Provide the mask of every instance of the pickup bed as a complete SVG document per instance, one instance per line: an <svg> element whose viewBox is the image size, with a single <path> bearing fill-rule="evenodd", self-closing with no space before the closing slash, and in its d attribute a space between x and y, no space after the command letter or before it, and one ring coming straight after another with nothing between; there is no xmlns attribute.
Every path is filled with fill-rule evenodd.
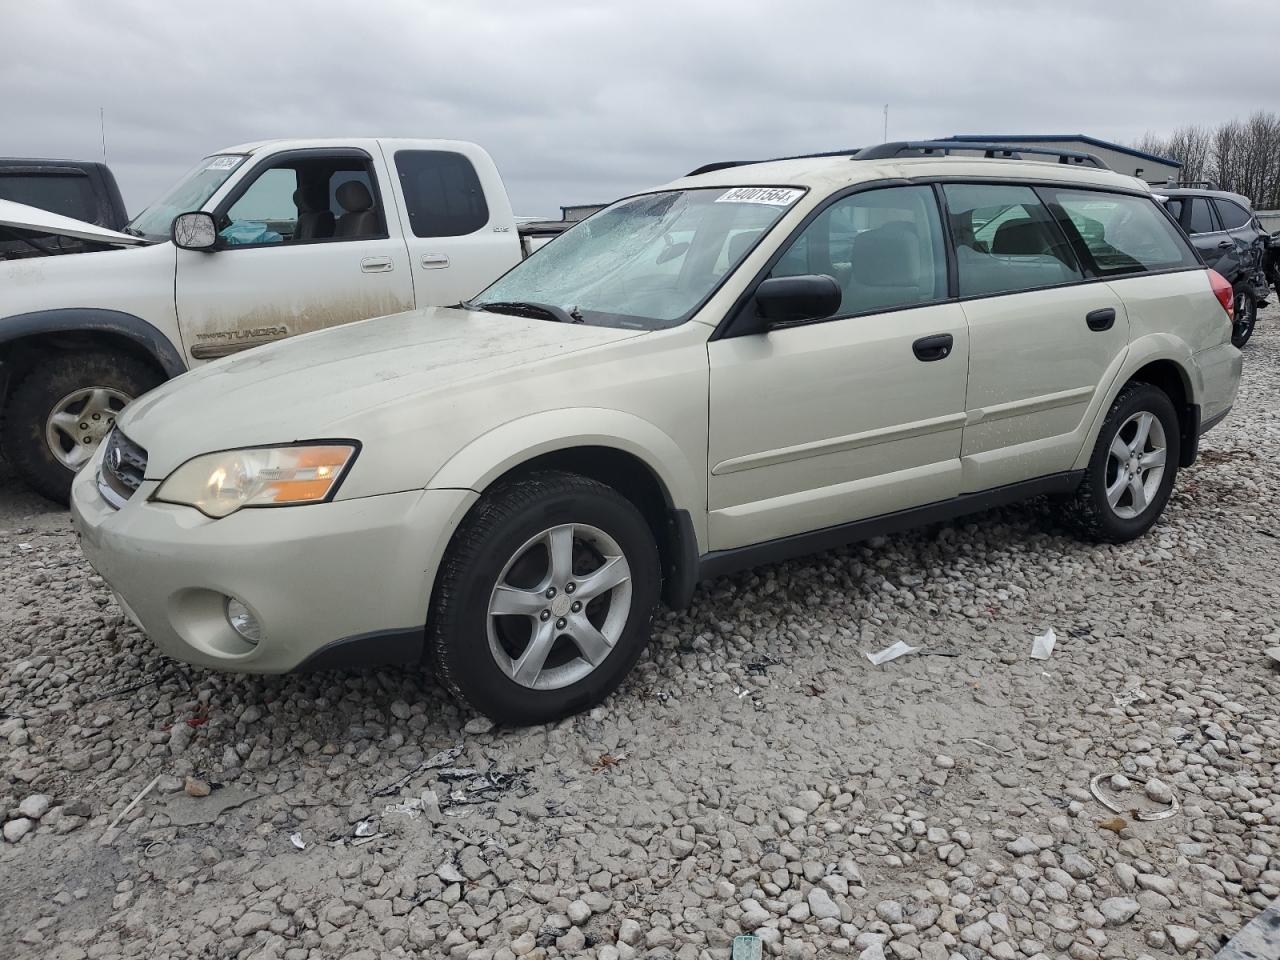
<svg viewBox="0 0 1280 960"><path fill-rule="evenodd" d="M65 502L74 471L87 460L125 403L195 365L288 336L417 307L453 304L473 296L555 234L544 226L519 227L498 170L487 152L473 143L442 140L354 139L350 140L279 140L233 146L205 158L173 188L118 232L82 224L20 204L0 202L0 229L76 237L92 243L96 252L37 256L0 263L0 436L5 456L33 489ZM174 234L175 219L199 211L211 228L199 245Z"/></svg>

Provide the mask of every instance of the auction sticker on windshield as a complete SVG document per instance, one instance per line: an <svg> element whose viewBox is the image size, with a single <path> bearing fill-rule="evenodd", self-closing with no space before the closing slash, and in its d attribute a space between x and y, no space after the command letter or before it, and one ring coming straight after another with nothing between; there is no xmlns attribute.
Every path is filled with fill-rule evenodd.
<svg viewBox="0 0 1280 960"><path fill-rule="evenodd" d="M757 203L783 207L790 206L805 193L802 189L788 188L766 187L740 187L729 190L716 199L715 203Z"/></svg>
<svg viewBox="0 0 1280 960"><path fill-rule="evenodd" d="M233 169L244 159L242 156L228 155L213 157L204 169L210 170L229 170Z"/></svg>

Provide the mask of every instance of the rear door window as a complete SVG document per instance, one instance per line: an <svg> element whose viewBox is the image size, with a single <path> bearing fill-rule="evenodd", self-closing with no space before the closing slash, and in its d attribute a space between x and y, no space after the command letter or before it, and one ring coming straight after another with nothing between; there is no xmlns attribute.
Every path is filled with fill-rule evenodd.
<svg viewBox="0 0 1280 960"><path fill-rule="evenodd" d="M1190 211L1189 218L1186 222L1188 234L1196 234L1213 232L1219 229L1215 222L1213 214L1208 199L1201 197L1192 197L1190 201Z"/></svg>
<svg viewBox="0 0 1280 960"><path fill-rule="evenodd" d="M1075 238L1085 260L1091 262L1092 271L1101 277L1198 266L1198 262L1184 238L1149 198L1095 191L1054 189L1043 191L1067 234Z"/></svg>
<svg viewBox="0 0 1280 960"><path fill-rule="evenodd" d="M404 197L412 231L416 237L450 237L473 233L488 224L489 214L483 188L475 168L466 156L452 151L402 150L395 153L395 162Z"/></svg>
<svg viewBox="0 0 1280 960"><path fill-rule="evenodd" d="M947 184L944 189L947 202L949 227L956 255L960 297L971 297L1017 292L1081 281L1085 278L1065 237L1031 187L1017 185Z"/></svg>

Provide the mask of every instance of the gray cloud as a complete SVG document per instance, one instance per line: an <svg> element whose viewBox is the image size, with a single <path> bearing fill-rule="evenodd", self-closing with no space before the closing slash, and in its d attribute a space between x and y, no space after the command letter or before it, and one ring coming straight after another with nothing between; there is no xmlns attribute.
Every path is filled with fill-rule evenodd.
<svg viewBox="0 0 1280 960"><path fill-rule="evenodd" d="M891 139L966 133L1085 133L1122 142L1190 122L1211 123L1275 106L1273 45L1280 28L1280 5L1220 0L1187 4L1193 31L1166 0L1157 2L990 0L880 4L799 0L783 5L720 2L620 4L566 0L465 2L446 0L346 3L225 0L211 3L69 2L9 4L4 15L5 55L0 65L0 154L99 158L98 108L105 108L108 157L132 210L138 210L203 155L235 143L280 136L421 136L476 140L493 154L506 178L518 213L550 215L562 203L602 201L672 178L708 160L773 156L875 143L882 138L882 105L889 102Z"/></svg>

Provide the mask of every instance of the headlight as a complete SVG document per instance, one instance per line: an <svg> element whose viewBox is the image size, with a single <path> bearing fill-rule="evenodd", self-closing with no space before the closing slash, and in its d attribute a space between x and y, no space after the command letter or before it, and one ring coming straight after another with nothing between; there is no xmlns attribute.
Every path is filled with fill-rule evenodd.
<svg viewBox="0 0 1280 960"><path fill-rule="evenodd" d="M281 506L322 502L334 492L358 450L356 443L334 443L269 448L252 448L202 455L187 461L166 478L151 499L158 501L192 506L214 519L224 517L243 507Z"/></svg>

